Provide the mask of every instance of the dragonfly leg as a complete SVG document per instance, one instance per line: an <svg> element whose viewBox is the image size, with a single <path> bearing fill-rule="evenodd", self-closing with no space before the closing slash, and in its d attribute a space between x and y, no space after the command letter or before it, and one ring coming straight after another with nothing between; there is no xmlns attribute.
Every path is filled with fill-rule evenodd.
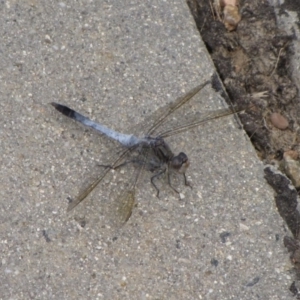
<svg viewBox="0 0 300 300"><path fill-rule="evenodd" d="M173 185L172 187L171 178L170 172L168 172L168 184L175 192L179 194L179 192ZM184 181L185 185L190 187L191 189L192 187L192 186L188 181L186 177L186 175L187 174L183 173Z"/></svg>
<svg viewBox="0 0 300 300"><path fill-rule="evenodd" d="M158 177L167 171L165 170L167 169L164 169L160 171L151 177L151 184L153 185L157 192L156 196L157 196L158 199L159 197L159 192L160 192L158 188L154 182L154 179Z"/></svg>
<svg viewBox="0 0 300 300"><path fill-rule="evenodd" d="M177 189L172 186L171 181L171 176L169 171L168 173L168 184L175 192L179 194L179 191Z"/></svg>
<svg viewBox="0 0 300 300"><path fill-rule="evenodd" d="M186 175L187 174L183 173L185 185L190 187L192 190L192 186L191 183L189 183L186 177Z"/></svg>

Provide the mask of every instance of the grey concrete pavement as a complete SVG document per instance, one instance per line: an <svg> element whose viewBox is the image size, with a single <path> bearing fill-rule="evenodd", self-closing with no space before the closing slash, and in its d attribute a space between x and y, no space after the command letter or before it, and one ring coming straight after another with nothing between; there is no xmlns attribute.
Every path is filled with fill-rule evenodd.
<svg viewBox="0 0 300 300"><path fill-rule="evenodd" d="M1 33L0 56L1 80L0 123L1 145L0 196L1 271L0 299L271 299L291 299L287 289L291 282L290 265L286 251L283 246L284 225L275 208L272 191L263 178L263 167L244 133L230 117L215 121L168 140L175 152L184 151L190 156L191 165L187 175L193 186L192 190L181 185L182 201L169 188L163 188L159 200L146 175L137 198L137 206L127 224L115 234L107 228L101 207L110 200L109 191L116 188L107 182L70 214L66 213L67 197L74 197L87 178L88 171L106 159L102 138L58 114L48 103L54 101L63 103L117 130L125 131L135 123L141 122L143 117L200 84L214 73L214 69L185 1L42 1L29 0L25 1L5 1L1 6ZM193 103L192 110L214 109L225 105L219 95L208 86Z"/></svg>

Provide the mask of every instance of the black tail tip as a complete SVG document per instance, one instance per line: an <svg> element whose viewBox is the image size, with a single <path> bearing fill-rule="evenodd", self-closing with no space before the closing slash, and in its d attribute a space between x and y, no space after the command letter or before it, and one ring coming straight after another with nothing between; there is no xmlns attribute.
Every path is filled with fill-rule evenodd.
<svg viewBox="0 0 300 300"><path fill-rule="evenodd" d="M70 109L67 107L63 105L59 104L55 102L51 102L50 104L54 107L55 107L55 109L62 113L67 115L69 113Z"/></svg>
<svg viewBox="0 0 300 300"><path fill-rule="evenodd" d="M61 105L55 102L51 102L50 104L56 108L57 108Z"/></svg>
<svg viewBox="0 0 300 300"><path fill-rule="evenodd" d="M71 118L75 118L74 117L76 113L75 111L66 106L59 104L55 102L51 102L50 104L55 107L56 110L67 116Z"/></svg>

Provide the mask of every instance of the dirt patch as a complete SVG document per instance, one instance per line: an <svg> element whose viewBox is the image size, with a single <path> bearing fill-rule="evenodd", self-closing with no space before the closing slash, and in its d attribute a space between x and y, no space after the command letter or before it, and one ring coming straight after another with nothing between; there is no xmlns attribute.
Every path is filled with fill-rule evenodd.
<svg viewBox="0 0 300 300"><path fill-rule="evenodd" d="M245 129L252 141L260 157L269 163L274 159L281 159L283 152L293 149L300 153L299 138L296 133L300 123L300 111L297 87L292 82L289 75L289 57L292 53L292 44L293 36L288 36L277 28L276 20L273 7L269 5L267 1L241 1L240 5L241 19L235 31L228 32L223 23L213 12L212 7L208 1L190 1L189 3L201 35L214 62L218 72L233 103L240 107L252 103L254 107L241 117ZM290 123L285 131L277 128L271 121L271 113L277 113L283 116Z"/></svg>
<svg viewBox="0 0 300 300"><path fill-rule="evenodd" d="M225 15L217 12L214 5L217 1L187 0L199 30L232 103L239 107L245 107L251 104L251 108L247 110L247 113L240 116L241 121L255 148L260 158L266 163L280 166L292 161L292 167L284 165L281 169L291 178L288 170L296 168L296 173L300 173L300 138L299 134L300 116L300 110L298 90L291 78L290 58L293 54L293 41L295 37L280 30L277 25L274 9L267 0L257 1L240 1L239 6L240 19L234 29L230 29L224 20ZM280 214L286 222L294 236L296 247L300 249L299 235L300 229L300 216L297 210L297 191L290 188L290 181L283 175L278 173L270 168L266 168L266 179L276 192L275 200ZM294 253L294 249L290 259L295 264ZM300 190L300 179L299 186L293 181L295 186Z"/></svg>

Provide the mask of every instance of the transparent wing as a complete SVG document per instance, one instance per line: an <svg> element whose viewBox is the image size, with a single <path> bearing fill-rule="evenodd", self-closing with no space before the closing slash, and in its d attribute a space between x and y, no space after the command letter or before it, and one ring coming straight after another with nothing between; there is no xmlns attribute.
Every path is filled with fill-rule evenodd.
<svg viewBox="0 0 300 300"><path fill-rule="evenodd" d="M116 217L113 219L117 228L121 227L123 225L128 221L132 214L133 209L135 205L135 189L133 188L123 192L123 193L118 200L115 207L116 207Z"/></svg>
<svg viewBox="0 0 300 300"><path fill-rule="evenodd" d="M197 113L193 115L190 115L186 116L187 121L185 122L181 122L180 125L176 124L172 125L171 121L166 128L164 128L162 132L158 132L157 135L164 138L173 135L180 133L194 127L199 126L199 125L207 122L213 120L230 115L241 111L235 111L230 108L223 108L225 109L220 109L212 111L208 111L201 113Z"/></svg>
<svg viewBox="0 0 300 300"><path fill-rule="evenodd" d="M159 108L150 114L145 117L141 122L130 127L127 132L141 137L146 136L155 136L154 134L157 129L163 126L165 122L169 119L169 116L178 111L180 107L184 106L184 104L188 103L191 98L192 98L204 88L211 81L207 81L194 88L186 94L180 97L173 102L169 103L164 106Z"/></svg>
<svg viewBox="0 0 300 300"><path fill-rule="evenodd" d="M97 207L99 211L99 217L102 221L104 226L109 226L112 228L117 229L123 226L129 219L136 204L135 197L137 185L142 176L143 171L146 165L149 148L145 147L136 152L135 149L127 149L120 155L113 162L108 168L101 166L97 168L103 169L88 186L83 189L79 194L69 205L67 210L68 212L72 210L87 197L91 194L94 189L103 181L102 188L105 184L109 184L109 189L101 189L101 197L97 193L90 198L95 199Z"/></svg>
<svg viewBox="0 0 300 300"><path fill-rule="evenodd" d="M121 155L118 155L118 158L113 161L109 166L112 166L110 167L104 168L100 173L88 186L83 189L73 201L69 203L67 210L67 212L71 211L73 209L85 199L97 186L114 167L121 163L121 162L128 154L130 150L131 149L125 149Z"/></svg>
<svg viewBox="0 0 300 300"><path fill-rule="evenodd" d="M118 186L112 189L111 194L112 196L110 200L108 200L112 203L107 203L104 208L107 221L112 227L117 229L123 226L128 220L131 216L134 208L136 204L135 197L137 186L142 177L145 168L147 155L149 148L145 148L141 150L140 155L136 156L134 160L126 160L126 173L125 177L128 177L120 185L118 182ZM139 160L138 167L133 162ZM129 158L132 159L132 157Z"/></svg>
<svg viewBox="0 0 300 300"><path fill-rule="evenodd" d="M207 81L202 84L194 88L186 94L173 102L169 104L164 107L160 108L150 116L148 118L153 120L153 124L149 126L148 130L147 131L147 135L150 136L156 131L156 129L163 125L170 115L172 114L185 104L198 93L208 84L211 82Z"/></svg>
<svg viewBox="0 0 300 300"><path fill-rule="evenodd" d="M212 120L238 113L246 109L245 108L236 110L233 108L224 108L202 112L197 111L193 113L193 105L197 106L199 101L193 99L198 97L201 95L196 95L211 81L207 81L202 84L194 88L183 96L161 108L160 108L147 117L143 123L145 125L137 125L136 128L144 128L143 132L144 132L146 136L161 137L166 137L177 134ZM201 106L197 108L201 110Z"/></svg>

